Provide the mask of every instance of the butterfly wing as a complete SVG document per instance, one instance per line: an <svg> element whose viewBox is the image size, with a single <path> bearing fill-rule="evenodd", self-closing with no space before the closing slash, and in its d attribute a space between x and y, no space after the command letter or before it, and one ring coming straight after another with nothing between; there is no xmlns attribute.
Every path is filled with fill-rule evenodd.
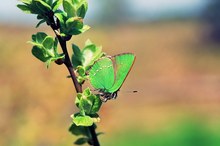
<svg viewBox="0 0 220 146"><path fill-rule="evenodd" d="M100 60L96 61L94 65L91 68L89 72L89 77L91 85L96 89L101 90L105 92L107 92L109 88L111 88L113 86L114 82L114 71L113 64L111 59L106 57L107 58L101 58Z"/></svg>
<svg viewBox="0 0 220 146"><path fill-rule="evenodd" d="M125 54L120 54L113 57L112 59L113 65L114 63L115 80L112 87L107 91L111 93L118 91L122 85L126 78L130 70L131 69L134 62L135 58L134 54L130 53L123 53Z"/></svg>

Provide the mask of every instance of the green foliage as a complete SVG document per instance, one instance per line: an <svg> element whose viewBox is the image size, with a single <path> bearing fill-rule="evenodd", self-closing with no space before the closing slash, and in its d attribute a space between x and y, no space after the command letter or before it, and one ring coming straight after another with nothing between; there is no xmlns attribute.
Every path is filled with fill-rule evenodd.
<svg viewBox="0 0 220 146"><path fill-rule="evenodd" d="M83 23L83 19L85 16L88 9L88 2L85 0L33 0L22 0L20 1L24 4L18 4L17 7L26 13L31 14L36 14L39 21L39 23L35 26L38 27L45 22L49 25L56 29L60 29L60 34L64 37L68 37L72 35L77 35L86 31L90 28L88 25L84 25ZM62 3L63 5L63 10L59 9L59 8ZM55 15L58 20L57 22L54 21L54 17Z"/></svg>
<svg viewBox="0 0 220 146"><path fill-rule="evenodd" d="M54 61L58 64L59 60L65 60L65 54L58 54L58 36L60 36L60 41L67 41L67 38L71 38L73 34L76 35L86 31L91 27L83 24L83 19L88 9L88 5L87 0L21 0L23 4L19 4L16 6L23 11L30 14L36 14L38 19L40 20L36 27L45 22L52 27L57 36L55 39L43 32L39 32L36 34L32 35L32 41L29 43L33 44L32 54L41 61L46 63L49 68L50 63ZM75 103L80 110L80 112L72 115L73 123L77 126L91 126L96 122L101 121L97 113L100 108L102 103L100 99L99 95L93 95L88 87L83 93L78 93ZM78 74L77 78L79 83L82 84L87 78L87 72L89 68L93 65L96 60L100 58L103 54L101 47L98 47L90 41L88 40L85 45L85 47L81 51L77 46L73 44L73 48L72 63L74 69L76 70ZM63 10L59 8L61 4L63 6ZM82 139L76 143L82 143ZM57 21L54 20L56 17Z"/></svg>
<svg viewBox="0 0 220 146"><path fill-rule="evenodd" d="M98 122L100 121L99 117L97 113L99 110L102 104L101 100L100 99L99 95L93 95L89 88L86 89L82 92L84 93L78 93L75 102L76 106L80 109L80 113L79 113L72 115L73 121L77 126L91 126L94 122Z"/></svg>
<svg viewBox="0 0 220 146"><path fill-rule="evenodd" d="M59 54L57 49L58 41L56 38L54 40L53 37L49 36L45 33L41 32L37 32L39 33L32 35L32 42L29 42L34 45L32 49L32 54L37 58L43 62L46 62L48 68L52 61L55 61L59 59L64 59L64 55L63 54Z"/></svg>
<svg viewBox="0 0 220 146"><path fill-rule="evenodd" d="M78 75L79 74L78 78L77 78L80 83L82 83L87 79L87 75L86 73L94 63L96 61L105 54L102 51L102 47L98 46L100 47L97 46L89 40L87 40L85 44L85 46L81 51L79 47L74 44L73 43L72 47L74 54L72 56L72 60L73 66L77 71Z"/></svg>
<svg viewBox="0 0 220 146"><path fill-rule="evenodd" d="M96 128L95 123L99 122L100 120L98 113L102 104L99 94L93 94L89 88L86 88L82 93L82 84L88 79L89 69L93 66L95 62L101 58L104 54L102 51L102 47L97 46L89 40L87 40L83 49L80 49L77 45L73 44L72 46L73 54L71 60L70 59L66 43L71 39L73 35L77 35L87 31L90 27L84 24L83 20L85 16L88 9L88 4L87 0L21 0L22 4L18 4L17 7L26 13L31 14L36 14L39 21L36 27L38 27L42 24L45 23L50 26L53 30L56 36L55 38L50 36L43 32L39 32L33 35L32 36L32 41L29 42L33 45L32 53L35 57L41 61L46 63L48 68L52 61L59 65L65 64L70 74L74 84L76 91L78 92L75 101L75 103L79 110L79 112L72 115L72 123L69 131L73 134L77 136L82 136L74 144L81 145L87 143L94 145L99 145L96 139L97 135L103 134L102 133L96 134L94 130ZM58 53L58 43L60 44L62 53Z"/></svg>
<svg viewBox="0 0 220 146"><path fill-rule="evenodd" d="M77 139L74 144L78 145L82 145L89 141L88 138L83 137L78 139Z"/></svg>
<svg viewBox="0 0 220 146"><path fill-rule="evenodd" d="M57 17L60 23L60 31L61 35L65 37L68 36L73 35L77 35L82 33L86 31L90 28L88 25L84 25L83 22L83 18L84 18L88 8L88 4L86 0L63 0L63 10L65 11L60 11L62 10L55 11L54 15Z"/></svg>
<svg viewBox="0 0 220 146"><path fill-rule="evenodd" d="M99 115L97 113L99 110L102 104L102 102L99 96L100 95L93 95L89 88L87 88L82 92L84 93L78 93L75 102L76 106L79 108L80 112L72 115L73 122L69 130L71 133L77 136L84 136L76 140L75 144L80 145L90 141L91 137L90 133L89 132L89 126L91 126L100 121Z"/></svg>
<svg viewBox="0 0 220 146"><path fill-rule="evenodd" d="M39 21L39 22L36 27L37 27L41 26L39 25L45 22L50 25L55 22L51 22L53 15L53 11L56 11L59 7L61 3L62 0L55 0L53 3L53 0L22 0L20 1L24 4L19 4L16 6L26 13L31 14L36 14Z"/></svg>
<svg viewBox="0 0 220 146"><path fill-rule="evenodd" d="M93 65L95 61L99 59L104 53L102 51L102 47L98 47L89 40L87 40L85 44L85 47L81 50L80 51L79 47L74 44L73 43L72 48L74 53L72 57L73 67L76 68L78 67L76 66L82 66L87 70Z"/></svg>
<svg viewBox="0 0 220 146"><path fill-rule="evenodd" d="M89 127L81 126L76 126L73 122L73 125L72 123L69 129L69 133L70 131L73 135L80 136L74 143L74 144L78 145L82 145L86 143L89 143L92 139L91 135L89 131ZM93 125L95 129L97 128L95 124ZM98 133L97 136L99 135Z"/></svg>
<svg viewBox="0 0 220 146"><path fill-rule="evenodd" d="M63 0L63 8L64 10L67 14L69 18L72 17L77 17L75 16L79 17L84 18L86 13L88 9L88 5L87 0Z"/></svg>

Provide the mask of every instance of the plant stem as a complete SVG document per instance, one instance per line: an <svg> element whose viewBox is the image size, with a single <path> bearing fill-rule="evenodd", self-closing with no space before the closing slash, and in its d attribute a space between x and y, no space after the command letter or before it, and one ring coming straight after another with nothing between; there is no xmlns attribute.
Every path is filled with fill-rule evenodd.
<svg viewBox="0 0 220 146"><path fill-rule="evenodd" d="M92 140L93 143L93 146L100 146L99 142L97 138L97 135L95 131L95 128L94 123L93 125L89 127L89 130L91 134L93 142Z"/></svg>
<svg viewBox="0 0 220 146"><path fill-rule="evenodd" d="M64 64L65 64L69 72L75 88L77 93L82 93L82 88L81 84L79 84L76 78L76 75L75 75L73 67L71 62L70 59L67 49L66 45L66 41L62 39L62 37L56 34L56 35L58 39L62 49L65 56Z"/></svg>
<svg viewBox="0 0 220 146"><path fill-rule="evenodd" d="M56 35L56 37L57 37L63 52L65 56L65 58L64 63L68 70L74 85L75 89L77 93L82 93L82 85L78 82L71 62L70 59L66 44L66 41L63 39L62 38L53 27L52 28L54 31ZM88 127L89 130L92 137L92 144L90 145L95 146L100 146L97 136L96 131L95 133L95 128L94 123L92 126Z"/></svg>

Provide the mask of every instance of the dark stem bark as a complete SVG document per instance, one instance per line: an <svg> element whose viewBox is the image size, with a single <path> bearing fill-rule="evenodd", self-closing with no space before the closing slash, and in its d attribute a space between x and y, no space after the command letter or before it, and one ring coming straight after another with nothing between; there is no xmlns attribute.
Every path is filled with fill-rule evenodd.
<svg viewBox="0 0 220 146"><path fill-rule="evenodd" d="M68 70L74 85L75 89L77 93L82 93L82 88L81 84L79 84L76 78L76 75L75 75L73 67L71 62L70 59L69 55L67 50L66 41L62 39L62 37L56 34L56 35L58 39L62 49L65 56L65 58L64 63Z"/></svg>
<svg viewBox="0 0 220 146"><path fill-rule="evenodd" d="M93 125L89 127L89 130L91 134L93 142L92 140L93 143L93 146L100 146L97 136L96 131L95 133L95 128L94 123Z"/></svg>
<svg viewBox="0 0 220 146"><path fill-rule="evenodd" d="M74 85L74 87L77 93L82 93L82 85L78 82L75 74L74 71L69 55L66 44L66 40L62 39L62 38L56 31L56 29L55 29L51 26L54 31L59 42L63 52L65 56L65 58L64 63L68 70L71 77L72 81ZM92 146L100 146L97 136L96 131L95 133L95 128L94 124L91 126L87 128L89 129L92 139Z"/></svg>

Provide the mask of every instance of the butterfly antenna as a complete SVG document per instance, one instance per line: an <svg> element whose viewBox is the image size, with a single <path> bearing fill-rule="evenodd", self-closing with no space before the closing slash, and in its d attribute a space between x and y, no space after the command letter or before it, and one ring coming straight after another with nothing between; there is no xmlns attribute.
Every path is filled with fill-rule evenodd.
<svg viewBox="0 0 220 146"><path fill-rule="evenodd" d="M137 93L139 91L135 90L132 90L134 91L123 91L121 92L130 93Z"/></svg>

